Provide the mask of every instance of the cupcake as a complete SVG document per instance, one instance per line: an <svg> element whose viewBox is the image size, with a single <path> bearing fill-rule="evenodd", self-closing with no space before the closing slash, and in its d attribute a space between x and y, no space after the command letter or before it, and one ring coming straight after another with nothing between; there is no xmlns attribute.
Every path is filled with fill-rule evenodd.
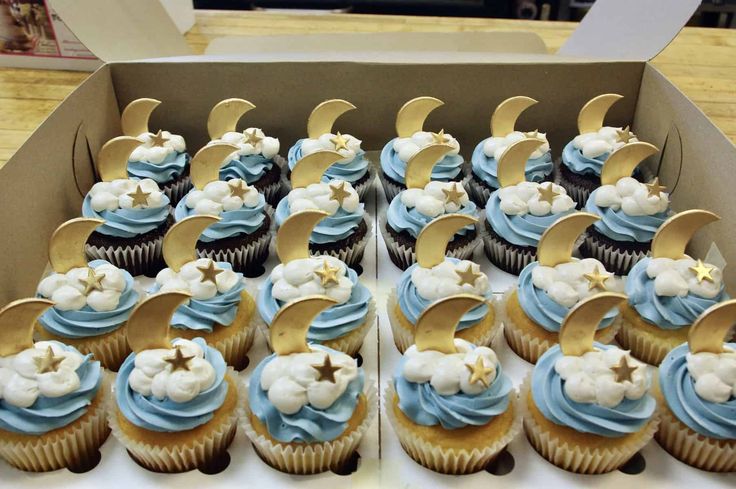
<svg viewBox="0 0 736 489"><path fill-rule="evenodd" d="M308 155L318 151L329 150L338 152L342 157L338 164L328 167L322 177L322 181L341 180L350 183L358 194L359 198L363 200L367 191L371 187L375 174L371 161L366 157L365 152L361 147L362 141L349 134L332 133L333 126L336 119L345 112L355 109L354 105L344 100L338 99L333 99L320 103L310 114L307 126L307 138L300 139L288 150L288 164L290 172L299 160Z"/></svg>
<svg viewBox="0 0 736 489"><path fill-rule="evenodd" d="M477 216L477 207L469 198L467 193L461 184L457 182L430 181L432 169L437 161L452 148L444 143L425 147L415 154L408 163L406 170L406 181L408 188L398 193L390 202L386 215L386 221L381 230L390 258L395 265L404 270L416 262L416 244L419 235L429 222L438 216L450 213L458 213L473 217ZM463 260L471 258L474 250L480 242L476 228L472 223L457 231L445 247L447 255Z"/></svg>
<svg viewBox="0 0 736 489"><path fill-rule="evenodd" d="M58 341L75 348L85 354L92 354L105 368L116 371L130 351L125 338L126 322L139 298L139 294L134 288L134 279L129 273L103 260L94 260L88 263L85 254L85 242L94 229L102 224L102 220L78 218L66 222L54 231L49 244L49 261L53 271L40 282L37 289L37 296L54 301L52 306L39 317L35 330L38 338L45 341Z"/></svg>
<svg viewBox="0 0 736 489"><path fill-rule="evenodd" d="M281 263L275 267L260 288L257 301L257 308L266 328L270 326L279 310L286 304L309 295L323 295L335 300L336 304L321 312L311 323L307 332L307 341L355 356L361 348L364 338L376 319L375 302L369 289L359 281L357 273L337 258L327 255L309 256L309 238L316 224L329 215L325 211L305 210L290 215L278 229L276 250ZM264 329L264 335L269 338L268 329Z"/></svg>
<svg viewBox="0 0 736 489"><path fill-rule="evenodd" d="M498 177L501 187L492 193L486 205L485 221L483 225L482 236L485 252L491 262L502 270L512 274L518 275L524 267L535 260L539 241L543 233L557 220L575 210L575 203L566 193L565 189L551 182L543 183L529 182L525 180L525 168L531 154L545 143L540 139L528 138L511 144L498 161Z"/></svg>
<svg viewBox="0 0 736 489"><path fill-rule="evenodd" d="M275 206L278 202L282 190L281 175L281 166L279 160L280 143L278 139L267 136L261 128L250 127L241 132L236 131L237 123L241 117L256 106L245 100L236 98L223 100L214 106L209 115L208 122L208 132L211 140L208 145L224 143L235 145L237 149L220 169L219 180L226 181L237 179L244 181L247 185L255 187L265 198L269 204Z"/></svg>
<svg viewBox="0 0 736 489"><path fill-rule="evenodd" d="M178 306L192 296L182 292L169 292L150 297L139 305L129 319L128 341L133 351L125 360L116 378L113 402L109 402L108 419L113 434L137 463L152 471L172 473L204 468L212 464L224 453L234 438L237 426L239 399L236 373L228 367L220 352L208 345L203 338L185 339L181 338L169 339L169 323Z"/></svg>
<svg viewBox="0 0 736 489"><path fill-rule="evenodd" d="M656 438L660 445L672 455L685 463L703 470L718 472L736 472L736 418L733 414L736 410L736 343L724 343L729 336L736 316L736 299L709 307L696 321L690 329L687 342L668 353L659 368L659 399L662 406L662 421Z"/></svg>
<svg viewBox="0 0 736 489"><path fill-rule="evenodd" d="M415 343L408 348L401 359L385 395L387 415L406 453L418 463L432 470L446 474L466 474L483 470L508 444L520 430L519 411L515 405L516 393L508 376L504 374L495 352L486 346L478 346L455 336L455 330L464 313L486 302L483 298L469 294L459 294L442 299L431 305L421 316L416 327Z"/></svg>
<svg viewBox="0 0 736 489"><path fill-rule="evenodd" d="M479 265L470 261L445 256L447 244L460 229L476 224L477 219L463 214L448 214L434 219L420 232L416 245L417 263L413 264L401 274L396 287L391 290L387 303L387 310L395 344L402 353L414 343L415 328L420 316L436 301L458 294L467 293L484 298L484 302L471 309L460 318L457 327L457 337L477 345L485 346L490 344L497 330L491 290L487 275L481 272Z"/></svg>
<svg viewBox="0 0 736 489"><path fill-rule="evenodd" d="M616 94L604 94L593 98L584 105L578 116L578 135L564 147L561 162L558 166L557 181L580 206L584 205L592 191L601 185L600 178L603 165L612 153L627 143L638 141L635 135L630 131L628 126L624 128L606 126L602 125L608 110L617 101L624 97Z"/></svg>
<svg viewBox="0 0 736 489"><path fill-rule="evenodd" d="M0 311L0 457L14 467L25 471L42 472L64 468L81 469L91 466L99 457L98 450L109 435L105 411L105 379L100 363L92 360L92 354L83 354L73 347L57 341L32 341L34 326L37 317L52 305L51 301L40 299L24 299L10 303Z"/></svg>
<svg viewBox="0 0 736 489"><path fill-rule="evenodd" d="M350 183L343 180L333 179L327 182L322 181L322 176L328 167L342 159L340 153L325 150L316 152L302 158L293 168L290 176L292 189L279 203L275 212L276 225L280 227L291 214L304 210L321 210L330 214L315 226L310 238L310 251L317 255L329 255L337 258L351 268L356 268L360 264L369 238L370 222L364 206L360 201L357 193Z"/></svg>
<svg viewBox="0 0 736 489"><path fill-rule="evenodd" d="M542 145L533 151L526 163L525 170L525 180L537 183L550 180L553 172L553 164L549 145L545 133L541 133L537 130L526 133L515 130L516 121L521 113L527 108L537 103L533 98L518 96L507 99L498 106L491 117L491 137L484 139L475 147L471 159L471 173L464 180L465 185L472 200L480 207L485 207L490 195L500 187L498 179L498 161L506 148L516 142L529 137L545 141Z"/></svg>
<svg viewBox="0 0 736 489"><path fill-rule="evenodd" d="M449 150L439 157L431 172L431 180L446 182L453 181L460 182L463 178L463 157L459 154L460 148L458 141L442 129L437 133L423 131L423 124L429 113L445 103L435 98L426 96L413 99L404 104L399 111L396 120L396 126L397 136L391 140L383 147L380 157L381 170L380 177L387 201L391 202L401 191L407 189L406 178L407 165L414 155L422 149L432 144L441 144L450 146Z"/></svg>
<svg viewBox="0 0 736 489"><path fill-rule="evenodd" d="M562 469L583 474L598 474L613 471L620 467L651 440L659 425L656 399L648 392L651 381L648 367L631 357L629 353L614 346L594 342L594 334L600 321L608 311L626 299L622 294L603 292L581 302L572 309L564 321L559 334L559 345L554 345L542 355L520 391L520 402L524 411L524 428L529 441L536 451L551 463Z"/></svg>
<svg viewBox="0 0 736 489"><path fill-rule="evenodd" d="M660 364L669 351L687 341L688 334L691 326L704 311L718 303L730 299L725 290L722 272L718 267L692 258L685 254L685 249L690 238L700 227L720 219L716 214L701 210L689 210L672 216L659 228L652 242L652 256L642 259L631 269L626 282L627 304L622 308L623 324L617 336L619 343L637 358L655 366Z"/></svg>
<svg viewBox="0 0 736 489"><path fill-rule="evenodd" d="M234 272L230 263L197 257L195 246L208 226L219 222L219 218L205 215L189 217L175 224L164 238L163 251L167 266L156 277L154 285L148 290L149 295L161 292L181 291L191 294L191 298L174 312L171 324L179 338L191 340L200 337L221 353L228 365L240 370L246 367L248 360L246 354L252 345L258 321L255 302L247 289L242 273Z"/></svg>
<svg viewBox="0 0 736 489"><path fill-rule="evenodd" d="M101 148L95 167L102 181L94 184L83 200L82 215L86 218L105 220L89 237L86 247L87 258L104 260L119 268L124 269L134 276L139 275L154 276L163 266L161 251L163 238L172 220L170 216L170 200L159 188L156 182L149 178L128 177L127 164L130 153L140 144L140 140L122 135L109 141Z"/></svg>
<svg viewBox="0 0 736 489"><path fill-rule="evenodd" d="M306 343L306 335L315 317L329 307L335 305L336 301L325 296L306 296L284 306L273 319L270 330L270 343L275 352L259 363L250 376L247 401L242 419L242 427L259 455L268 464L281 471L294 474L313 474L341 467L353 454L376 414L378 400L372 384L365 386L364 372L352 357L322 345Z"/></svg>
<svg viewBox="0 0 736 489"><path fill-rule="evenodd" d="M579 260L571 256L579 235L599 217L584 213L576 212L558 220L543 234L538 247L538 260L524 267L515 286L507 291L498 307L500 320L504 325L504 333L508 344L515 353L530 363L536 363L540 356L550 348L558 343L558 335L564 319L572 308L583 300L602 291L623 292L623 282L607 271L600 261L590 258ZM595 334L596 342L610 343L621 326L621 320L618 308L613 308L605 313Z"/></svg>
<svg viewBox="0 0 736 489"><path fill-rule="evenodd" d="M151 113L161 102L157 100L148 98L141 98L133 101L124 108L121 118L122 135L139 139L142 143L130 153L127 169L128 177L142 180L149 179L153 180L170 201L172 205L176 204L191 187L189 176L189 166L190 157L186 150L186 144L183 136L160 130L155 134L149 131L149 118Z"/></svg>
<svg viewBox="0 0 736 489"><path fill-rule="evenodd" d="M195 155L191 164L191 178L194 188L179 203L174 210L174 218L177 223L193 215L211 215L220 217L220 221L216 222L204 230L197 244L197 254L215 261L231 263L233 270L243 273L249 277L255 277L263 273L263 264L268 256L271 235L270 230L271 218L266 209L266 199L256 188L240 178L233 178L227 181L220 180L218 173L222 163L231 153L235 147L229 144L219 143L206 146Z"/></svg>
<svg viewBox="0 0 736 489"><path fill-rule="evenodd" d="M601 176L602 186L593 191L585 204L585 211L601 217L589 231L581 247L582 256L595 258L604 263L607 269L619 275L627 275L633 266L649 253L652 240L657 230L664 222L670 214L669 197L665 187L660 185L658 179L648 184L642 183L631 177L632 171L641 161L657 152L655 147L647 143L637 142L625 145L611 155L602 169Z"/></svg>

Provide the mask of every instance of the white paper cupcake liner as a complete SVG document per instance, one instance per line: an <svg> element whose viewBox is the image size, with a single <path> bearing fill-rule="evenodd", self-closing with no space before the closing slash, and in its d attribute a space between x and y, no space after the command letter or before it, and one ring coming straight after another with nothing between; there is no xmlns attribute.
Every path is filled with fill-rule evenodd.
<svg viewBox="0 0 736 489"><path fill-rule="evenodd" d="M69 344L85 354L91 353L94 357L94 359L100 361L101 365L107 369L116 372L130 352L129 346L127 342L126 333L127 329L125 323L112 332L105 335L89 337L71 342L66 338L55 335L49 332L38 323L36 329L37 337L44 340L54 340Z"/></svg>
<svg viewBox="0 0 736 489"><path fill-rule="evenodd" d="M392 181L391 182L382 170L378 172L379 179L382 185L387 202L389 203L402 191L406 189L406 186L398 185Z"/></svg>
<svg viewBox="0 0 736 489"><path fill-rule="evenodd" d="M620 275L627 275L636 263L646 257L650 253L615 248L599 241L592 235L586 234L582 245L580 251L583 257L587 257L594 258L601 262L608 271Z"/></svg>
<svg viewBox="0 0 736 489"><path fill-rule="evenodd" d="M191 180L189 174L183 178L179 179L179 178L171 182L164 185L161 190L169 198L172 208L176 207L177 204L192 188Z"/></svg>
<svg viewBox="0 0 736 489"><path fill-rule="evenodd" d="M272 233L268 231L256 240L236 248L212 250L197 248L197 253L200 258L208 258L215 261L231 263L234 271L243 273L263 264L268 257L269 253L269 246L272 239Z"/></svg>
<svg viewBox="0 0 736 489"><path fill-rule="evenodd" d="M472 172L470 172L463 180L463 185L472 201L481 208L485 208L493 190L481 184L474 179Z"/></svg>
<svg viewBox="0 0 736 489"><path fill-rule="evenodd" d="M367 229L365 235L357 242L348 247L335 250L328 250L324 252L318 252L322 255L326 254L334 257L346 263L348 267L353 268L361 262L368 242L371 236L373 223L372 219L366 212L364 219ZM318 253L312 248L310 251L314 254Z"/></svg>
<svg viewBox="0 0 736 489"><path fill-rule="evenodd" d="M536 260L536 250L531 252L515 246L490 235L487 231L483 230L481 236L484 246L484 250L487 256L492 263L501 269L512 274L517 275L530 263Z"/></svg>
<svg viewBox="0 0 736 489"><path fill-rule="evenodd" d="M669 352L677 346L679 346L679 342L672 341L672 344L667 344L664 340L652 341L651 337L638 329L635 325L624 319L621 329L618 332L616 338L623 349L630 350L631 354L639 360L654 366L658 366L664 359Z"/></svg>
<svg viewBox="0 0 736 489"><path fill-rule="evenodd" d="M159 236L149 242L137 244L133 246L120 246L116 245L108 246L95 246L88 244L85 245L85 250L89 260L99 259L107 261L117 267L124 269L134 276L141 275L153 276L161 270L164 265L162 252L163 236Z"/></svg>
<svg viewBox="0 0 736 489"><path fill-rule="evenodd" d="M576 204L577 209L582 209L585 205L591 192L588 190L567 180L562 174L559 166L563 164L561 161L557 161L554 170L554 183L564 188L568 194Z"/></svg>

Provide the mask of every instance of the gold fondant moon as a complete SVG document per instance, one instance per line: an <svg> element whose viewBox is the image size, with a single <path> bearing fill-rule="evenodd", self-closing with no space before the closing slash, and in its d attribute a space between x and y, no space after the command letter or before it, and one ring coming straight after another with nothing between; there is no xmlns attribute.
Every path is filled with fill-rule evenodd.
<svg viewBox="0 0 736 489"><path fill-rule="evenodd" d="M331 133L335 120L346 112L357 108L353 104L345 100L339 99L331 99L323 102L316 106L311 113L308 119L307 128L308 137L315 140L324 134Z"/></svg>
<svg viewBox="0 0 736 489"><path fill-rule="evenodd" d="M191 298L191 294L181 291L173 291L153 295L144 300L135 307L127 321L127 330L126 335L128 344L133 352L138 353L145 350L156 349L171 349L171 345L169 337L170 322L175 311L182 303Z"/></svg>
<svg viewBox="0 0 736 489"><path fill-rule="evenodd" d="M117 179L128 179L127 167L129 158L132 152L144 142L134 137L124 136L119 136L105 143L99 152L96 164L96 168L101 180L108 182Z"/></svg>
<svg viewBox="0 0 736 489"><path fill-rule="evenodd" d="M307 332L314 319L324 310L338 302L326 296L313 295L297 299L284 305L275 315L269 328L270 340L271 347L277 355L288 355L294 353L305 353L310 351L307 341Z"/></svg>
<svg viewBox="0 0 736 489"><path fill-rule="evenodd" d="M537 260L541 266L553 267L557 265L571 261L574 245L581 234L591 225L596 221L601 219L599 216L589 213L583 212L576 212L567 216L558 219L553 225L546 229L539 241L537 251Z"/></svg>
<svg viewBox="0 0 736 489"><path fill-rule="evenodd" d="M220 217L205 215L194 215L186 218L178 222L171 227L166 234L163 239L162 251L165 263L174 271L178 272L183 265L191 261L198 259L196 247L197 242L204 229L216 222L220 221Z"/></svg>
<svg viewBox="0 0 736 489"><path fill-rule="evenodd" d="M87 240L94 230L105 221L101 219L85 218L76 218L65 222L58 227L53 233L49 241L49 261L53 270L57 273L65 273L74 268L86 267L88 264L85 251L85 247Z"/></svg>
<svg viewBox="0 0 736 489"><path fill-rule="evenodd" d="M680 259L684 257L686 248L695 233L701 228L710 223L717 221L721 218L714 213L706 210L693 209L676 214L665 221L656 232L651 245L651 254L653 258L670 258L674 260Z"/></svg>
<svg viewBox="0 0 736 489"><path fill-rule="evenodd" d="M559 342L561 350L564 355L579 356L593 350L593 344L598 326L607 312L623 302L627 297L623 294L608 292L601 292L580 302L573 307L564 319L559 332Z"/></svg>
<svg viewBox="0 0 736 489"><path fill-rule="evenodd" d="M142 98L130 102L125 108L121 116L121 125L123 135L127 136L136 137L149 132L149 119L151 114L156 107L161 104L161 101L149 98Z"/></svg>
<svg viewBox="0 0 736 489"><path fill-rule="evenodd" d="M535 138L527 138L516 142L507 147L499 159L497 167L497 177L501 187L513 186L526 180L525 171L527 161L531 156L534 151L544 144L543 140Z"/></svg>
<svg viewBox="0 0 736 489"><path fill-rule="evenodd" d="M329 215L327 212L319 210L305 210L293 214L286 219L277 231L276 242L276 250L279 260L283 265L294 260L308 258L310 257L309 246L310 237L313 230L317 223Z"/></svg>
<svg viewBox="0 0 736 489"><path fill-rule="evenodd" d="M622 178L631 176L635 168L644 160L650 156L657 153L658 149L654 145L644 142L632 142L624 145L610 155L603 165L600 176L602 185L614 185Z"/></svg>
<svg viewBox="0 0 736 489"><path fill-rule="evenodd" d="M304 188L313 183L320 183L323 175L329 167L343 159L339 152L328 150L320 150L304 157L297 161L291 173L290 180L293 188Z"/></svg>
<svg viewBox="0 0 736 489"><path fill-rule="evenodd" d="M498 105L493 114L491 120L491 135L495 137L504 137L514 131L517 120L521 113L528 108L537 103L537 100L524 96L517 96L506 99Z"/></svg>
<svg viewBox="0 0 736 489"><path fill-rule="evenodd" d="M220 169L225 161L232 153L236 152L239 148L233 144L223 143L216 143L204 147L197 152L190 162L190 175L193 186L197 189L202 190L208 183L219 180L219 175Z"/></svg>
<svg viewBox="0 0 736 489"><path fill-rule="evenodd" d="M718 354L724 352L723 345L736 321L736 299L732 299L727 301L713 305L705 311L696 320L691 327L688 334L688 342L691 353L698 353L705 352Z"/></svg>
<svg viewBox="0 0 736 489"><path fill-rule="evenodd" d="M422 131L424 123L429 114L435 109L443 105L445 103L435 97L424 96L415 98L405 103L398 112L396 120L396 130L398 137L404 138L410 137L416 132Z"/></svg>
<svg viewBox="0 0 736 489"><path fill-rule="evenodd" d="M458 294L437 301L422 312L417 321L415 328L415 345L419 351L433 350L448 354L456 353L454 342L455 332L458 324L463 315L471 309L485 302L484 298L470 294Z"/></svg>
<svg viewBox="0 0 736 489"><path fill-rule="evenodd" d="M0 310L0 357L13 355L33 346L33 332L37 319L43 312L54 304L51 300L32 298L13 301Z"/></svg>
<svg viewBox="0 0 736 489"><path fill-rule="evenodd" d="M431 180L431 176L433 168L445 155L453 149L449 144L430 144L417 152L407 163L405 173L405 179L407 188L418 188L423 189Z"/></svg>
<svg viewBox="0 0 736 489"><path fill-rule="evenodd" d="M208 133L211 140L218 139L228 132L234 132L241 117L249 111L255 108L255 105L248 101L238 98L230 98L218 102L211 110L208 117L207 126Z"/></svg>
<svg viewBox="0 0 736 489"><path fill-rule="evenodd" d="M602 94L588 101L579 112L578 119L578 130L580 134L595 132L602 128L605 117L609 109L614 103L623 98L623 95L613 94Z"/></svg>
<svg viewBox="0 0 736 489"><path fill-rule="evenodd" d="M455 213L437 217L421 230L415 245L417 262L422 268L430 268L444 262L447 244L451 241L456 233L466 226L477 223L477 219L468 215Z"/></svg>

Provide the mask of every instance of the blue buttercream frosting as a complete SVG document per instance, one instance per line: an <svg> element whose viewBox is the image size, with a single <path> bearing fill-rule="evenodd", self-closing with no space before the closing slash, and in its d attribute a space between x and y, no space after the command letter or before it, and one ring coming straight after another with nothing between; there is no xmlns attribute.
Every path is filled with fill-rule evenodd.
<svg viewBox="0 0 736 489"><path fill-rule="evenodd" d="M82 215L86 218L102 219L106 221L94 230L101 234L121 238L132 238L150 232L164 224L169 217L170 201L166 195L162 194L162 203L161 207L138 208L107 210L97 212L92 207L90 194L86 194L82 207Z"/></svg>
<svg viewBox="0 0 736 489"><path fill-rule="evenodd" d="M651 241L659 228L669 216L669 212L667 211L651 215L629 216L621 208L614 210L610 207L600 207L595 204L596 195L599 189L595 189L590 195L585 205L585 211L598 215L601 219L593 223L594 228L600 233L612 240L630 242L647 243Z"/></svg>
<svg viewBox="0 0 736 489"><path fill-rule="evenodd" d="M393 147L396 137L387 143L381 151L380 160L381 167L384 174L394 181L405 185L405 177L407 162L403 161ZM457 176L461 173L464 160L459 154L455 155L447 155L432 168L431 180L436 181L446 181L455 180Z"/></svg>
<svg viewBox="0 0 736 489"><path fill-rule="evenodd" d="M31 407L23 408L11 405L5 399L0 400L0 429L26 435L40 435L67 426L84 415L95 397L102 383L102 370L99 362L92 360L92 354L83 355L85 361L75 370L80 380L80 385L76 391L59 397L52 398L39 396ZM74 348L55 341L48 341L67 351L80 353Z"/></svg>
<svg viewBox="0 0 736 489"><path fill-rule="evenodd" d="M590 158L583 155L581 149L575 148L572 140L563 148L562 159L562 163L574 173L595 176L600 176L603 165L611 153L604 153L594 158Z"/></svg>
<svg viewBox="0 0 736 489"><path fill-rule="evenodd" d="M353 183L361 179L368 171L370 162L365 156L365 151L360 150L351 161L344 163L337 163L330 166L323 175L322 182L329 182L330 180L337 179ZM291 171L297 163L302 157L302 144L305 139L300 139L288 150L288 164Z"/></svg>
<svg viewBox="0 0 736 489"><path fill-rule="evenodd" d="M155 181L159 184L165 184L174 180L182 174L186 166L190 160L190 156L186 153L172 152L160 163L156 164L146 161L128 161L128 176L142 179L149 178Z"/></svg>
<svg viewBox="0 0 736 489"><path fill-rule="evenodd" d="M270 436L279 441L289 443L318 443L331 441L339 437L345 432L358 404L359 397L362 392L365 380L363 370L359 368L357 377L349 382L344 392L326 409L319 409L307 404L294 414L285 414L281 412L269 401L267 393L261 386L261 378L265 366L275 358L276 354L272 354L258 364L250 378L249 389L249 407L252 413L265 425ZM313 351L324 351L333 355L338 352L324 346L314 344L310 346Z"/></svg>
<svg viewBox="0 0 736 489"><path fill-rule="evenodd" d="M315 227L310 237L310 243L323 244L333 243L346 238L354 234L364 217L364 204L360 203L354 212L347 212L344 208L340 207L336 213L321 220ZM275 214L275 219L278 226L281 226L286 219L291 215L288 199L288 195L280 200L277 206Z"/></svg>
<svg viewBox="0 0 736 489"><path fill-rule="evenodd" d="M39 323L49 332L57 336L68 338L88 338L109 333L119 328L128 318L137 303L139 295L134 289L134 280L130 273L123 269L119 269L125 280L125 287L121 294L117 307L110 311L96 311L87 305L78 310L61 310L55 307L46 310L38 319ZM87 265L94 270L101 265L110 265L106 260L94 260Z"/></svg>
<svg viewBox="0 0 736 489"><path fill-rule="evenodd" d="M475 148L472 155L471 160L472 171L475 176L492 188L499 188L500 186L497 176L498 161L493 157L487 156L484 151L484 145L487 139L480 142ZM553 164L551 154L549 151L538 158L531 158L527 161L525 169L525 178L527 181L538 182L544 181L553 171Z"/></svg>
<svg viewBox="0 0 736 489"><path fill-rule="evenodd" d="M660 328L668 330L679 329L690 325L708 308L718 303L728 300L730 297L725 290L725 286L721 285L720 293L712 298L707 298L691 293L684 296L658 296L655 291L654 280L648 277L646 270L652 258L647 257L636 263L628 275L625 288L629 303L644 320Z"/></svg>
<svg viewBox="0 0 736 489"><path fill-rule="evenodd" d="M563 356L559 345L554 345L541 356L533 370L531 389L533 399L536 406L546 419L558 425L568 427L579 432L614 438L637 432L645 426L656 411L656 400L648 393L636 400L626 398L615 407L609 408L593 403L579 403L569 398L564 390L565 382L555 370L555 362ZM604 350L616 347L595 342L594 348Z"/></svg>
<svg viewBox="0 0 736 489"><path fill-rule="evenodd" d="M251 155L239 155L238 159L233 159L226 163L221 169L219 173L219 178L225 181L237 178L244 180L249 185L257 181L273 167L274 163L273 159L266 158L261 154L255 154Z"/></svg>
<svg viewBox="0 0 736 489"><path fill-rule="evenodd" d="M221 220L207 227L202 233L199 240L205 242L211 242L236 236L253 234L260 229L265 219L265 199L263 195L259 194L258 204L252 207L244 206L237 210L225 211L221 212L219 216ZM186 195L177 205L174 210L174 219L178 222L195 214L194 210L186 206Z"/></svg>
<svg viewBox="0 0 736 489"><path fill-rule="evenodd" d="M705 400L699 396L695 390L695 381L690 374L687 367L688 344L682 344L668 353L659 368L659 381L660 389L669 408L674 414L677 419L699 434L712 438L726 440L736 440L736 397L732 396L725 403L716 403ZM736 343L729 343L724 346L736 351Z"/></svg>
<svg viewBox="0 0 736 489"><path fill-rule="evenodd" d="M409 208L401 201L402 193L400 193L392 199L386 214L387 223L394 231L398 232L407 231L412 237L417 238L424 227L437 217L428 216L418 211L415 207ZM477 206L471 201L467 201L456 213L477 217ZM472 224L461 229L455 236L465 236L474 231L475 227Z"/></svg>
<svg viewBox="0 0 736 489"><path fill-rule="evenodd" d="M196 338L191 340L204 350L204 360L211 364L215 371L215 380L211 386L189 401L181 403L173 401L167 398L158 399L151 395L145 396L135 391L130 387L129 378L135 366L136 353L132 353L128 356L121 366L116 379L115 394L118 407L127 420L137 426L150 431L163 432L178 432L191 430L210 421L214 417L214 412L222 406L227 395L229 384L225 378L227 366L220 352L208 346L203 338Z"/></svg>

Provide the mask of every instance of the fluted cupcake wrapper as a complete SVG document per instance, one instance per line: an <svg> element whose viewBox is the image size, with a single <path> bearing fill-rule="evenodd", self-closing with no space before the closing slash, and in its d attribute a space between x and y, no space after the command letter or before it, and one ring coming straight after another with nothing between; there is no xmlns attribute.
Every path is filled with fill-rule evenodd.
<svg viewBox="0 0 736 489"><path fill-rule="evenodd" d="M191 179L189 175L186 176L177 178L177 179L162 186L161 190L169 199L173 210L177 204L192 188Z"/></svg>
<svg viewBox="0 0 736 489"><path fill-rule="evenodd" d="M38 323L36 325L36 331L38 338L45 340L55 340L73 346L82 353L86 354L90 353L93 354L95 360L100 361L103 367L116 372L130 352L130 348L127 342L126 334L127 328L125 322L113 331L105 335L76 339L71 340L54 334L48 331Z"/></svg>
<svg viewBox="0 0 736 489"><path fill-rule="evenodd" d="M481 234L485 252L490 261L499 268L507 272L515 275L519 275L522 269L532 262L536 260L536 252L531 252L498 239L485 231L484 230Z"/></svg>
<svg viewBox="0 0 736 489"><path fill-rule="evenodd" d="M328 250L325 254L335 257L344 262L348 267L353 268L361 263L365 249L372 233L373 219L366 213L364 220L367 227L367 230L364 236L358 241L350 246L334 250Z"/></svg>
<svg viewBox="0 0 736 489"><path fill-rule="evenodd" d="M87 256L90 260L97 259L105 260L117 267L124 269L134 276L141 275L154 276L165 266L162 253L163 236L160 236L148 242L137 244L133 246L121 246L117 245L107 246L95 246L88 244L84 245Z"/></svg>
<svg viewBox="0 0 736 489"><path fill-rule="evenodd" d="M367 404L367 412L361 423L350 433L346 434L331 442L296 444L281 443L256 432L250 421L250 412L247 402L241 404L245 407L240 415L241 427L252 443L259 455L272 467L283 472L294 474L315 474L337 468L343 465L356 450L362 438L376 416L378 404L376 387L374 381L367 381L364 393ZM241 390L247 401L247 387L243 383Z"/></svg>
<svg viewBox="0 0 736 489"><path fill-rule="evenodd" d="M485 208L491 195L495 189L491 189L482 185L473 178L472 172L465 176L462 183L471 200L478 206L482 208Z"/></svg>
<svg viewBox="0 0 736 489"><path fill-rule="evenodd" d="M278 203L282 195L282 189L284 189L284 166L287 164L285 159L281 155L276 155L273 159L274 163L279 167L279 177L277 181L265 186L257 187L258 191L263 194L266 201L270 206L276 206Z"/></svg>
<svg viewBox="0 0 736 489"><path fill-rule="evenodd" d="M387 202L389 203L402 191L407 188L404 186L398 185L392 181L390 181L382 171L378 172L379 179L382 185Z"/></svg>
<svg viewBox="0 0 736 489"><path fill-rule="evenodd" d="M672 349L680 344L653 338L638 329L635 325L624 319L621 329L617 333L616 338L622 348L629 350L634 357L653 366L658 366Z"/></svg>
<svg viewBox="0 0 736 489"><path fill-rule="evenodd" d="M553 182L565 189L567 193L577 205L576 207L580 209L584 207L587 201L591 191L581 186L571 182L563 176L558 166L563 164L560 160L555 163Z"/></svg>
<svg viewBox="0 0 736 489"><path fill-rule="evenodd" d="M596 237L589 234L585 236L581 249L581 252L584 257L591 257L596 259L602 263L607 270L618 275L627 275L636 263L646 257L648 253L631 250L625 250L613 247L596 239Z"/></svg>
<svg viewBox="0 0 736 489"><path fill-rule="evenodd" d="M363 202L366 194L373 184L376 174L375 165L369 160L368 168L366 173L367 177L361 183L357 184L350 182L359 197L359 201ZM290 181L286 174L288 172L283 172L280 184L280 186L284 188L285 193L287 193L292 189Z"/></svg>

